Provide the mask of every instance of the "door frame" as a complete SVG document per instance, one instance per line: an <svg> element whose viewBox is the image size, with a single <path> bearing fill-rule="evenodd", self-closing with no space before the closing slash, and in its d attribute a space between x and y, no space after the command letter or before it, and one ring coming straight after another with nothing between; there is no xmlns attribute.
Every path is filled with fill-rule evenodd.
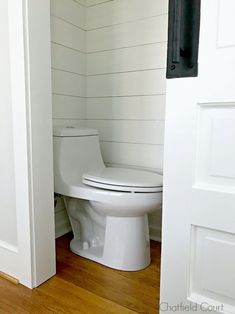
<svg viewBox="0 0 235 314"><path fill-rule="evenodd" d="M17 256L12 263L18 263L16 274L8 274L16 277L20 283L30 288L34 288L55 274L55 247L53 171L52 128L51 76L50 35L50 0L8 0L9 36L11 75L12 112L15 179L16 207L17 223Z"/></svg>

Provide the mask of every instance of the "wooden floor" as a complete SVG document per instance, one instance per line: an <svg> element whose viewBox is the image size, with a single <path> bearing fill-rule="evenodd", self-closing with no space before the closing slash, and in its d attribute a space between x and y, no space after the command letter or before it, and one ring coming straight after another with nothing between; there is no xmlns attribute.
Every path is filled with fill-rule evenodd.
<svg viewBox="0 0 235 314"><path fill-rule="evenodd" d="M139 313L154 314L158 313L157 307L159 295L160 245L158 242L151 242L151 249L152 263L147 269L137 272L125 272L113 270L78 256L69 251L70 234L61 237L57 241L57 275L39 287L33 290L28 289L20 285L15 285L3 279L0 279L0 313L12 313L16 314L33 313L62 313L66 314L73 313L98 314L102 313L115 314Z"/></svg>

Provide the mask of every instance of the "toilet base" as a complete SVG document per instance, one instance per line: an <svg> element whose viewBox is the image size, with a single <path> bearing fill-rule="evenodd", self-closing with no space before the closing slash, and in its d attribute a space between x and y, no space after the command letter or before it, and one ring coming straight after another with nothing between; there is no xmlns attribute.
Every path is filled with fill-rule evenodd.
<svg viewBox="0 0 235 314"><path fill-rule="evenodd" d="M91 241L74 239L71 241L70 246L71 251L78 255L115 269L127 271L137 271L145 268L151 263L150 254L150 247L148 223L147 215L139 217L106 217L105 235L104 238L103 245L97 245Z"/></svg>

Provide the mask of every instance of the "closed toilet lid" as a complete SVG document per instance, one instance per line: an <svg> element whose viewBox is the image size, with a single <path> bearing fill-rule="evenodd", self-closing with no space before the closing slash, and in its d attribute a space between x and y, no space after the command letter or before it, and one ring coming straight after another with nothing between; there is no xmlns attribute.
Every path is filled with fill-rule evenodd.
<svg viewBox="0 0 235 314"><path fill-rule="evenodd" d="M118 191L141 192L155 192L162 191L162 175L151 172L144 171L140 170L120 168L111 167L107 167L99 170L89 172L83 175L83 183L94 187L112 190Z"/></svg>

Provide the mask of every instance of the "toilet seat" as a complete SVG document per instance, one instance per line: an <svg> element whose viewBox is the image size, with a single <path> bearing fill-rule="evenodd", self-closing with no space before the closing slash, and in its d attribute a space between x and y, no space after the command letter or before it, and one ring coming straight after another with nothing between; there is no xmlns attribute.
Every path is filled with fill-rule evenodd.
<svg viewBox="0 0 235 314"><path fill-rule="evenodd" d="M141 193L162 192L162 175L145 171L132 169L118 168L112 167L108 167L102 169L89 172L83 175L83 183L90 186L102 189L117 191L132 192Z"/></svg>

